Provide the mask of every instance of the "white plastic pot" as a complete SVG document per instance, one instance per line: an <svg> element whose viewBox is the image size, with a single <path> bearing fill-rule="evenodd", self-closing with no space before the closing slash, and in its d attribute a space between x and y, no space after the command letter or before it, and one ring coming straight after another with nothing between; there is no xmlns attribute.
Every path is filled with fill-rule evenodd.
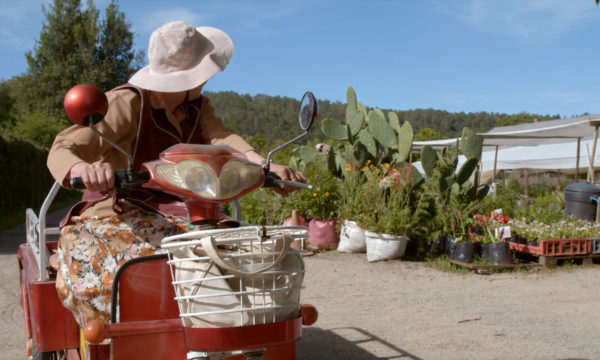
<svg viewBox="0 0 600 360"><path fill-rule="evenodd" d="M381 233L376 233L368 231L365 231L365 236L367 259L369 262L392 259L399 258L404 255L409 238L405 236L400 236Z"/></svg>
<svg viewBox="0 0 600 360"><path fill-rule="evenodd" d="M341 252L363 253L366 252L365 230L359 227L356 222L352 221L345 220L341 227L340 234L340 238L337 250Z"/></svg>

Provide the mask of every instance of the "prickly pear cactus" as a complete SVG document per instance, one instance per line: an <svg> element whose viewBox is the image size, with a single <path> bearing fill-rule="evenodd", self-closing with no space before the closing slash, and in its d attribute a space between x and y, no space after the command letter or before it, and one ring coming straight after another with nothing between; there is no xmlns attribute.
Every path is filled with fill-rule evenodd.
<svg viewBox="0 0 600 360"><path fill-rule="evenodd" d="M368 111L364 104L358 102L354 89L349 87L347 93L347 103L345 125L331 119L326 119L320 123L322 131L327 137L340 142L328 162L331 172L342 175L347 161L362 167L369 161L376 165L385 162L394 162L399 163L408 161L412 147L413 135L412 127L406 122L401 125L396 113L392 112L385 113L377 108Z"/></svg>

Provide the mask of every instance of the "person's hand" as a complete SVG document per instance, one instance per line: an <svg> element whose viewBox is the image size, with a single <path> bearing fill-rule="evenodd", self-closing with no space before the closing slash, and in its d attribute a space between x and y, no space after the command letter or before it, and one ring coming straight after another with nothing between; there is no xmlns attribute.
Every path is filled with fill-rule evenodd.
<svg viewBox="0 0 600 360"><path fill-rule="evenodd" d="M86 162L79 162L70 169L69 175L69 179L76 177L80 177L88 190L96 192L110 192L114 191L115 178L114 177L114 171L112 167L109 163L98 163L90 164Z"/></svg>
<svg viewBox="0 0 600 360"><path fill-rule="evenodd" d="M287 166L282 165L271 162L270 165L270 171L276 174L282 180L286 180L304 183L306 183L306 177L302 172L296 171ZM282 189L278 188L274 188L275 191L285 197L292 191L299 189L292 186L286 186Z"/></svg>

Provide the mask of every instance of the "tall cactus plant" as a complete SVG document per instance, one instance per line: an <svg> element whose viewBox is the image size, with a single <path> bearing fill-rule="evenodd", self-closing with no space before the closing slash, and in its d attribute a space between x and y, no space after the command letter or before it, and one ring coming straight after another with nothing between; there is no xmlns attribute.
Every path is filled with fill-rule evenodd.
<svg viewBox="0 0 600 360"><path fill-rule="evenodd" d="M369 160L376 165L385 162L394 162L399 163L406 162L409 158L412 147L413 133L411 125L407 122L401 125L397 115L393 112L384 113L381 109L376 108L368 111L364 105L357 101L356 94L353 88L349 87L347 91L347 103L345 125L333 119L326 119L321 122L321 128L324 134L330 138L340 142L334 151L330 153L329 165L331 171L339 175L343 174L343 170L348 162L361 166L365 165Z"/></svg>
<svg viewBox="0 0 600 360"><path fill-rule="evenodd" d="M478 168L481 156L482 142L478 135L466 127L460 140L460 146L445 147L437 152L427 145L422 149L421 158L423 168L428 178L420 207L417 211L432 215L428 220L431 224L427 228L432 229L430 240L436 239L440 235L448 235L455 232L458 221L455 217L467 218L472 217L478 203L488 193L488 187L479 188ZM461 152L466 157L466 161L458 168L458 157Z"/></svg>

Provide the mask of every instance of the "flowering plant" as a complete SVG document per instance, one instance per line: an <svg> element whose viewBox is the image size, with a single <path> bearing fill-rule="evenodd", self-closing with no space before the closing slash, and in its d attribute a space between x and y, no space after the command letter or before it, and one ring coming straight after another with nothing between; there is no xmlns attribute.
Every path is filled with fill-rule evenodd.
<svg viewBox="0 0 600 360"><path fill-rule="evenodd" d="M474 232L472 228L469 231L471 239L485 243L495 243L499 242L502 237L502 232L505 226L510 223L510 218L505 215L501 215L496 212L492 212L492 215L490 217L476 213L475 217L478 226L481 230L482 234L478 234Z"/></svg>
<svg viewBox="0 0 600 360"><path fill-rule="evenodd" d="M562 220L552 224L546 224L537 220L531 221L523 219L513 221L512 227L514 232L526 238L531 241L536 240L541 240L567 238L586 238L597 237L600 233L600 224L586 220L576 219Z"/></svg>
<svg viewBox="0 0 600 360"><path fill-rule="evenodd" d="M340 194L341 180L336 177L328 171L326 165L318 161L315 161L307 163L304 170L308 183L316 186L311 190L304 190L296 191L289 195L285 200L286 213L291 213L291 210L296 209L306 217L321 221L333 220L337 217L341 198Z"/></svg>
<svg viewBox="0 0 600 360"><path fill-rule="evenodd" d="M409 235L414 229L415 225L414 211L420 196L419 190L422 183L422 179L412 165L397 166L387 163L377 166L368 161L366 166L359 168L347 162L344 188L342 192L342 200L341 213L344 218L356 221L362 227L370 231L395 235Z"/></svg>

